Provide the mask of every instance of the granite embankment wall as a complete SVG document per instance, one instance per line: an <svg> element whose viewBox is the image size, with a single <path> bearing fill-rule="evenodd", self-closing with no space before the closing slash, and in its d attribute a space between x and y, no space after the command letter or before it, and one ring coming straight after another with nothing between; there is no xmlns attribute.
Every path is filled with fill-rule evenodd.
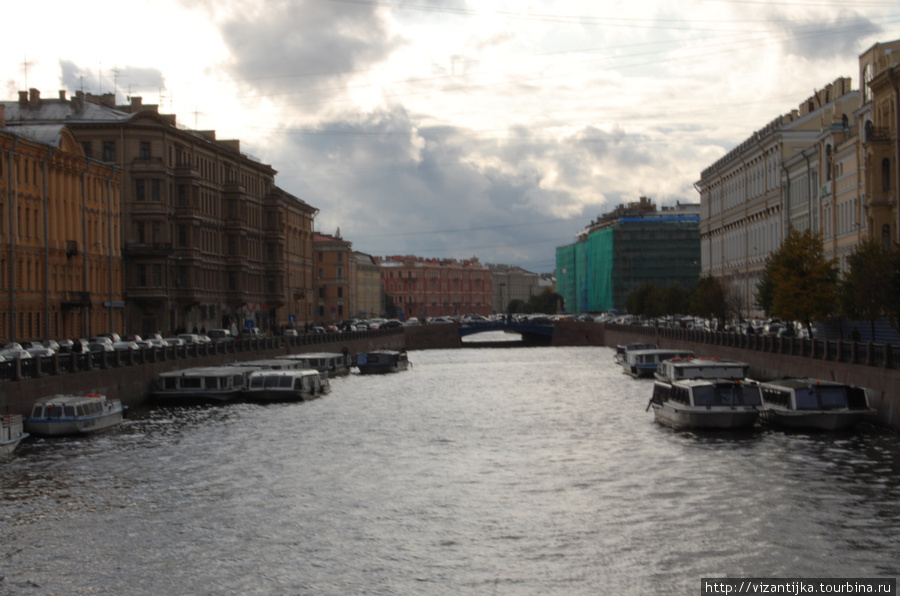
<svg viewBox="0 0 900 596"><path fill-rule="evenodd" d="M404 349L405 337L402 328L393 330L344 334L333 334L288 340L280 338L244 343L226 350L221 345L210 355L175 355L174 350L143 351L140 364L132 364L120 355L102 368L58 374L38 374L30 378L0 382L0 413L26 414L35 400L61 393L101 393L133 407L147 402L157 376L161 373L185 368L220 365L243 361L266 359L292 354L322 352L355 354L378 349Z"/></svg>
<svg viewBox="0 0 900 596"><path fill-rule="evenodd" d="M596 325L603 328L601 345L612 347L617 345L638 342L654 343L663 348L686 349L694 351L695 355L736 359L750 364L750 377L767 380L785 377L806 377L829 380L861 386L870 390L870 403L878 412L878 422L900 431L900 371L897 354L888 346L842 342L814 342L798 340L779 340L771 338L739 336L729 336L725 334L687 332L635 326L616 326ZM743 345L728 345L731 341Z"/></svg>

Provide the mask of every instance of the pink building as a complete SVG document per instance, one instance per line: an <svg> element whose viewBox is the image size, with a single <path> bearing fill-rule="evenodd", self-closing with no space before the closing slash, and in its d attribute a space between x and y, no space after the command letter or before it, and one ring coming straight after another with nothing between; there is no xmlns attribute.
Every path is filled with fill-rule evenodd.
<svg viewBox="0 0 900 596"><path fill-rule="evenodd" d="M376 262L381 270L385 291L405 319L416 317L423 321L427 317L476 314L489 315L493 313L491 270L476 259L458 261L454 259L434 259L411 256L376 257Z"/></svg>

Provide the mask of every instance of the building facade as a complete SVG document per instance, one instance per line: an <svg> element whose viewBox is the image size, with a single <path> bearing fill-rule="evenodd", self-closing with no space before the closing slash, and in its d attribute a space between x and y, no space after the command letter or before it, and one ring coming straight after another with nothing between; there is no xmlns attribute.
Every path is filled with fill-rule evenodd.
<svg viewBox="0 0 900 596"><path fill-rule="evenodd" d="M486 316L493 313L493 294L491 270L476 259L463 260L427 258L412 256L375 257L381 271L385 293L393 302L401 319L415 317L422 321L430 317L445 316L461 316L475 314Z"/></svg>
<svg viewBox="0 0 900 596"><path fill-rule="evenodd" d="M122 259L119 238L121 222L119 184L120 171L112 165L88 159L71 131L63 125L6 126L6 106L0 104L0 301L0 338L6 341L36 341L48 338L87 337L123 327Z"/></svg>
<svg viewBox="0 0 900 596"><path fill-rule="evenodd" d="M356 261L351 242L342 240L339 230L334 236L318 233L314 233L314 248L316 255L316 272L317 303L316 318L319 322L331 325L356 316Z"/></svg>
<svg viewBox="0 0 900 596"><path fill-rule="evenodd" d="M859 56L860 90L852 90L850 77L842 77L814 93L790 113L780 116L702 172L696 186L701 198L702 273L715 276L730 287L739 311L746 316L762 315L756 304L756 291L769 254L778 249L788 230L811 230L822 235L826 258L833 259L842 272L847 272L848 258L863 239L873 238L888 246L897 243L900 224L898 181L900 177L900 142L898 130L900 40L875 45Z"/></svg>
<svg viewBox="0 0 900 596"><path fill-rule="evenodd" d="M699 206L694 204L680 204L658 210L647 197L641 197L639 201L618 207L615 211L604 215L579 232L575 243L556 248L557 291L564 299L566 313L602 312L615 309L623 311L630 293L647 283L662 287L677 284L689 289L695 286L699 278L700 264Z"/></svg>
<svg viewBox="0 0 900 596"><path fill-rule="evenodd" d="M491 265L494 312L507 314L510 302L517 299L527 304L531 298L540 294L543 290L540 283L540 276L516 266L504 265Z"/></svg>
<svg viewBox="0 0 900 596"><path fill-rule="evenodd" d="M354 316L358 318L369 318L379 316L384 313L384 289L380 269L372 256L365 253L355 252L354 256L356 264L356 312Z"/></svg>
<svg viewBox="0 0 900 596"><path fill-rule="evenodd" d="M79 92L68 101L62 91L58 99L41 99L39 91L20 92L19 102L6 102L7 121L22 126L65 122L88 157L115 165L121 173L122 226L116 243L123 247L125 320L122 328L115 331L141 334L221 327L259 327L268 332L286 324L302 310L308 315L314 303L312 286L299 287L312 281L312 232L315 209L274 186L275 169L241 152L239 140L217 140L214 131L193 131L177 125L175 115L159 114L157 106L143 105L140 97L133 97L128 105L116 106L114 94L95 96Z"/></svg>

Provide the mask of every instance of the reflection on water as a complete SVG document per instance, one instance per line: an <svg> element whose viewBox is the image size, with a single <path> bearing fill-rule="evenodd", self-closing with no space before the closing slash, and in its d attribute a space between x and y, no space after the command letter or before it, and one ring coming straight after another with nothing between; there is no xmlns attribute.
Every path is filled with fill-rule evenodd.
<svg viewBox="0 0 900 596"><path fill-rule="evenodd" d="M758 429L737 433L678 432L656 425L645 408L653 382L631 379L614 366L612 351L604 348L522 348L412 352L413 369L396 375L335 378L330 396L309 403L133 410L121 427L94 437L27 441L1 469L0 525L4 533L0 594L448 594L694 594L702 577L894 577L900 574L900 512L896 499L900 472L897 436L871 427L855 433L805 434Z"/></svg>

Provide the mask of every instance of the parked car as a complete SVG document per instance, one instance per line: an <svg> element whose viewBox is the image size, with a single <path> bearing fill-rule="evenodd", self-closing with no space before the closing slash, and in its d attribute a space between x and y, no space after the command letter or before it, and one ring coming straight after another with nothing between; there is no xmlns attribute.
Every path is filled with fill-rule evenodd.
<svg viewBox="0 0 900 596"><path fill-rule="evenodd" d="M178 337L183 340L185 344L190 345L198 345L204 343L198 334L184 333L186 334L179 334Z"/></svg>
<svg viewBox="0 0 900 596"><path fill-rule="evenodd" d="M109 342L103 341L97 341L93 342L89 342L87 347L89 351L93 353L104 352L114 352L113 344Z"/></svg>
<svg viewBox="0 0 900 596"><path fill-rule="evenodd" d="M284 336L287 337L298 337L299 335L298 331L295 329L285 329L284 332Z"/></svg>
<svg viewBox="0 0 900 596"><path fill-rule="evenodd" d="M140 348L136 342L132 341L121 341L113 343L113 348L115 351L134 350L139 350Z"/></svg>
<svg viewBox="0 0 900 596"><path fill-rule="evenodd" d="M32 355L27 351L23 349L19 348L5 348L2 350L0 350L0 356L2 356L8 360L14 360L15 358L26 359L32 358Z"/></svg>
<svg viewBox="0 0 900 596"><path fill-rule="evenodd" d="M250 328L245 328L240 332L239 339L260 339L264 337L264 335L260 329L256 327Z"/></svg>
<svg viewBox="0 0 900 596"><path fill-rule="evenodd" d="M230 330L226 329L210 329L207 335L214 343L226 343L235 340L231 334Z"/></svg>
<svg viewBox="0 0 900 596"><path fill-rule="evenodd" d="M180 337L172 337L166 338L164 340L167 346L174 346L176 347L185 345L186 343L184 339Z"/></svg>
<svg viewBox="0 0 900 596"><path fill-rule="evenodd" d="M56 352L49 348L42 346L37 346L35 347L29 347L26 351L34 357L44 357L53 356Z"/></svg>

